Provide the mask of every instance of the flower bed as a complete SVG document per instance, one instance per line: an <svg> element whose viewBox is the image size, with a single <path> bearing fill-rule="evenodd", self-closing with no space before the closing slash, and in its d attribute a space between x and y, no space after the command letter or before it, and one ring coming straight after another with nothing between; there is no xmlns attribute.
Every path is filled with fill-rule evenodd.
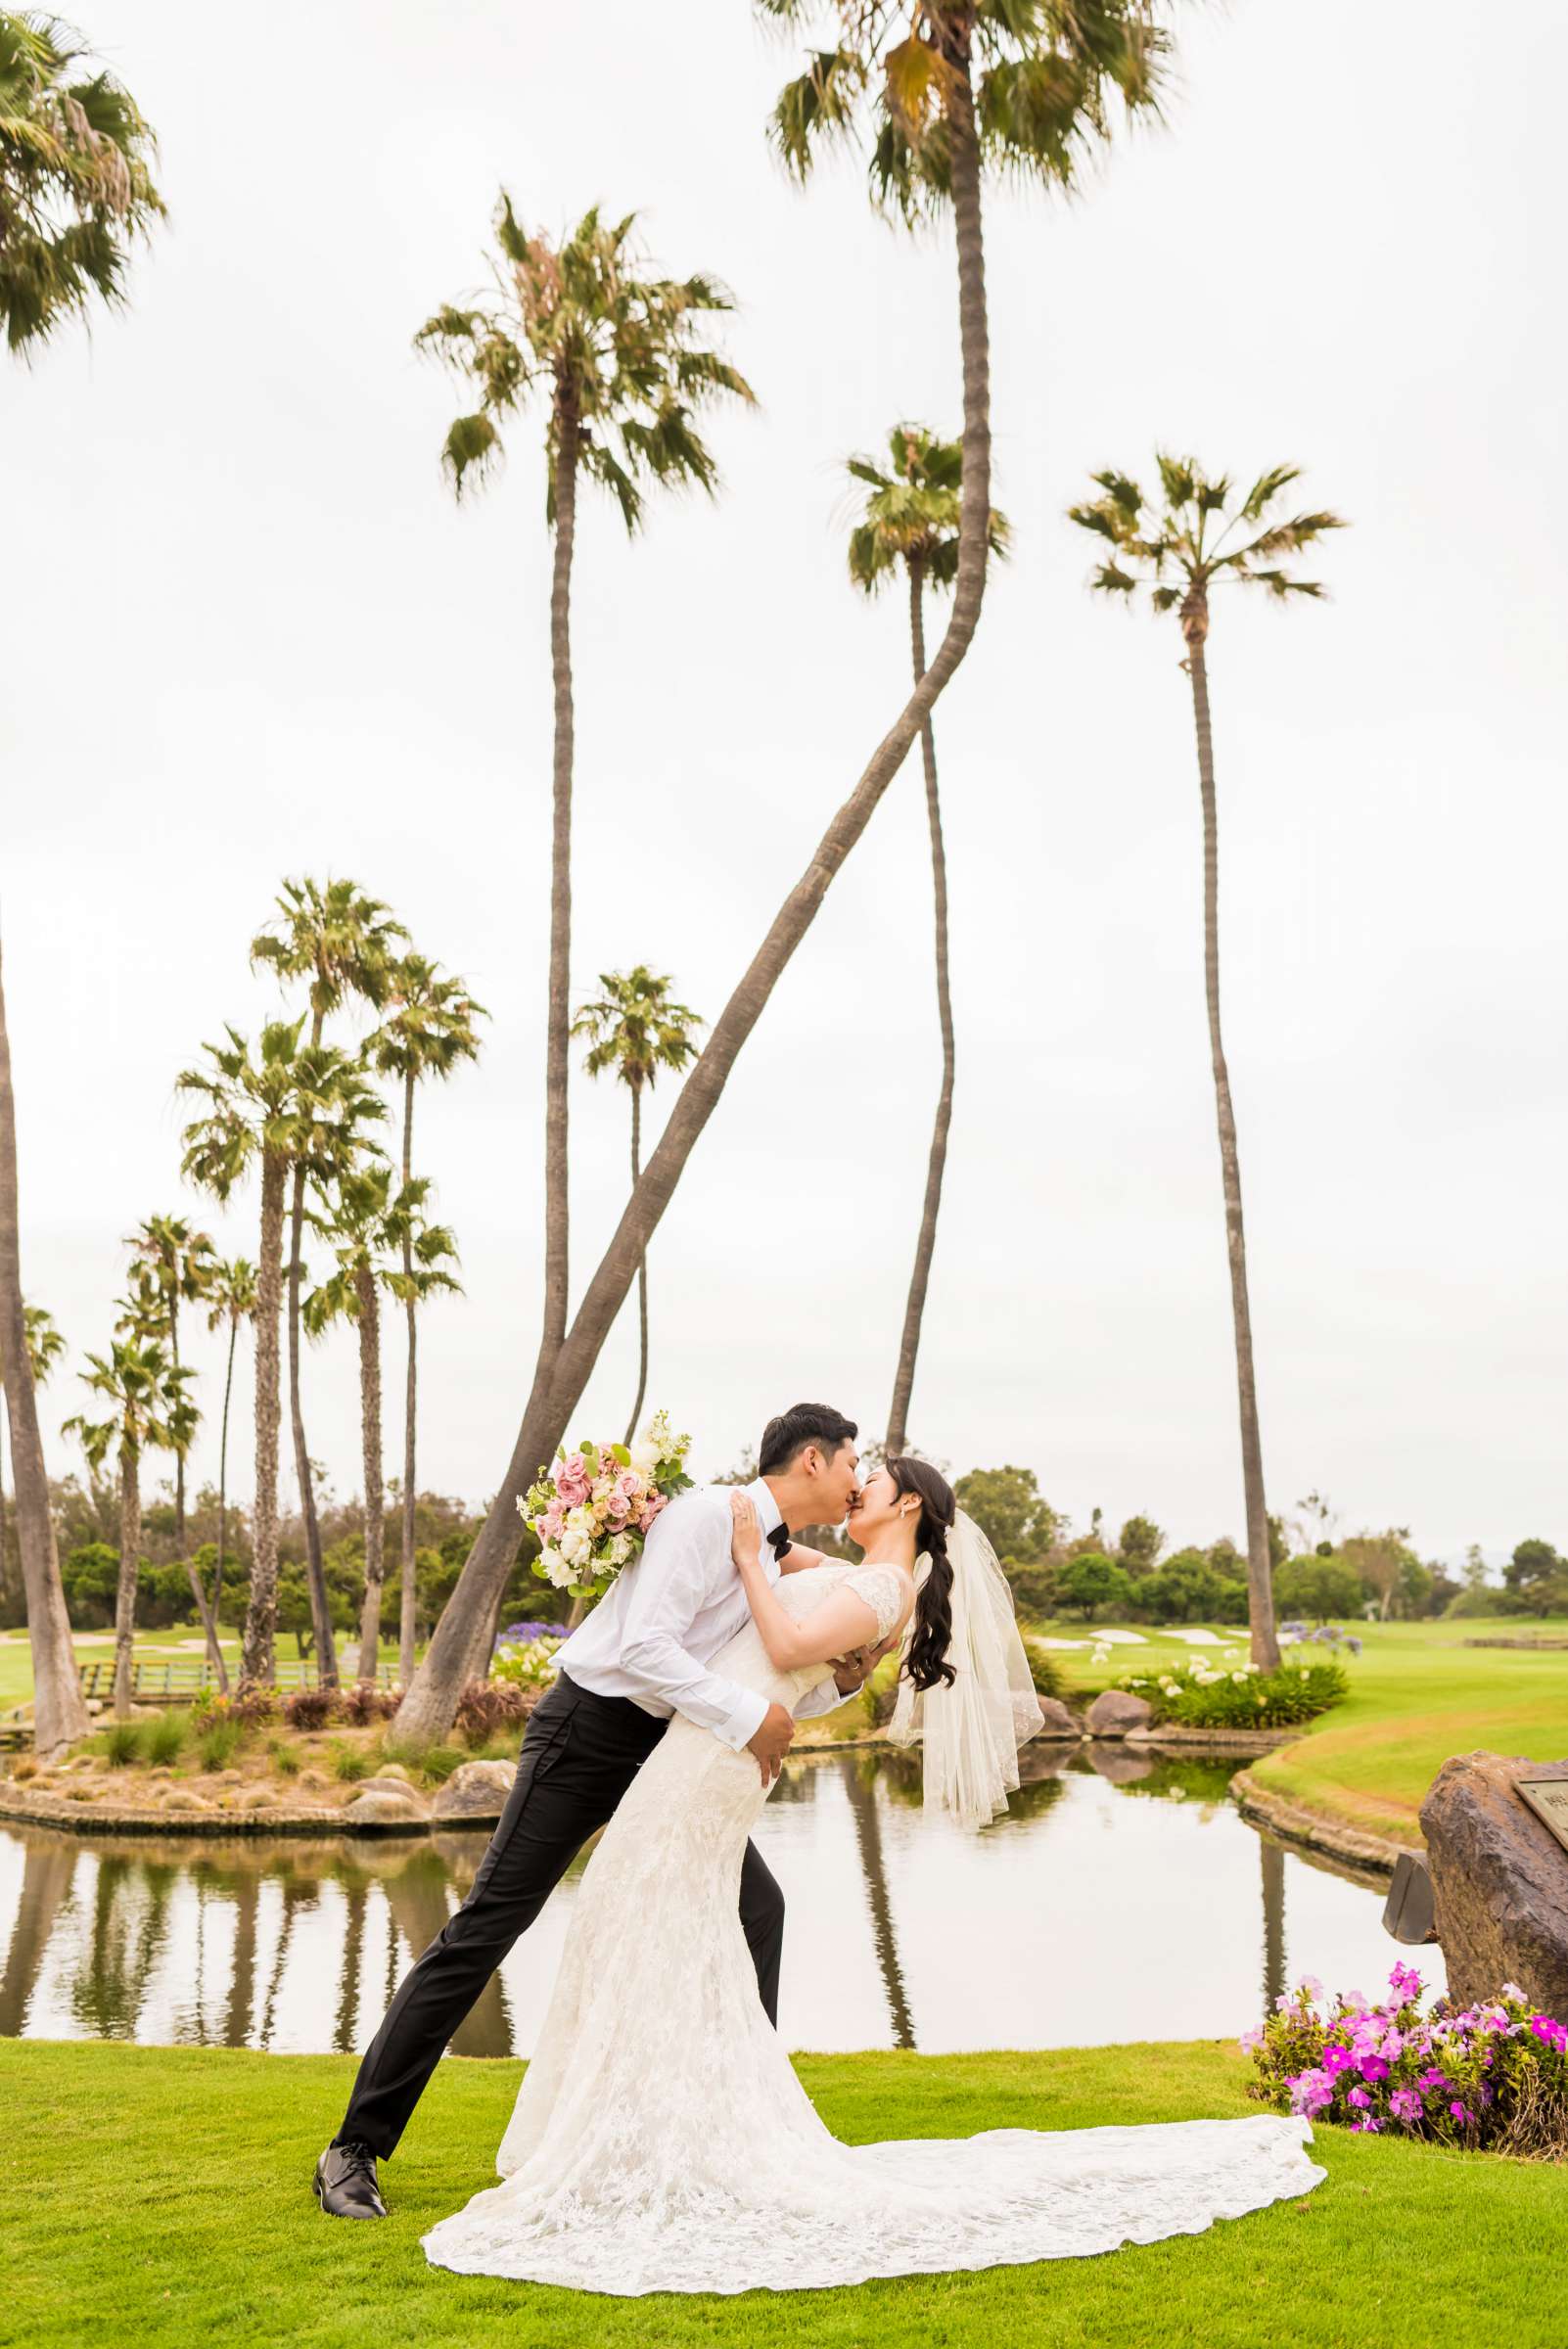
<svg viewBox="0 0 1568 2349"><path fill-rule="evenodd" d="M1153 1722L1208 1728L1269 1728L1293 1726L1316 1717L1349 1694L1349 1681L1343 1666L1333 1659L1285 1664L1270 1674L1233 1656L1211 1660L1194 1655L1165 1674L1125 1674L1114 1685L1143 1698L1150 1705Z"/></svg>
<svg viewBox="0 0 1568 2349"><path fill-rule="evenodd" d="M1239 2041L1252 2053L1259 2077L1248 2091L1257 2100L1366 2134L1397 2133L1461 2146L1540 2159L1568 2156L1568 2025L1540 2011L1516 1985L1504 1984L1496 2003L1452 2012L1442 2001L1427 2016L1420 2013L1421 1977L1400 1962L1390 1974L1391 2000L1373 2007L1359 1993L1339 1994L1331 2010L1318 2014L1321 1985L1311 1979L1275 2001L1275 2011Z"/></svg>

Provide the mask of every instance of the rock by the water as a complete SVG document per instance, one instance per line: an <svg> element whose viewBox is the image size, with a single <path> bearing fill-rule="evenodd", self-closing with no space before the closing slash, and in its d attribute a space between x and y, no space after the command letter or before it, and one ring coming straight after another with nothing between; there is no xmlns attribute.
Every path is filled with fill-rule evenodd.
<svg viewBox="0 0 1568 2349"><path fill-rule="evenodd" d="M1479 1751L1448 1760L1429 1789L1419 1813L1434 1892L1437 1934L1443 1950L1451 1994L1461 2005L1495 1998L1504 1982L1516 1982L1545 2012L1568 2019L1568 1852L1514 1790L1520 1777L1568 1781L1568 1761L1538 1763Z"/></svg>
<svg viewBox="0 0 1568 2349"><path fill-rule="evenodd" d="M474 1761L461 1765L439 1788L432 1805L436 1819L448 1821L469 1818L491 1819L498 1818L512 1790L516 1774L515 1765L503 1761Z"/></svg>
<svg viewBox="0 0 1568 2349"><path fill-rule="evenodd" d="M1079 1739L1083 1733L1080 1725L1069 1709L1060 1699L1040 1695L1038 1700L1043 1719L1043 1727L1038 1734L1038 1740Z"/></svg>
<svg viewBox="0 0 1568 2349"><path fill-rule="evenodd" d="M364 1785L341 1813L345 1823L352 1826L413 1824L424 1824L430 1817L429 1809L410 1787L389 1783Z"/></svg>
<svg viewBox="0 0 1568 2349"><path fill-rule="evenodd" d="M1155 1766L1154 1759L1144 1747L1121 1742L1112 1745L1103 1740L1090 1743L1087 1756L1091 1769L1101 1777L1114 1785L1135 1783L1152 1775Z"/></svg>
<svg viewBox="0 0 1568 2349"><path fill-rule="evenodd" d="M1089 1737L1123 1737L1131 1729L1145 1727L1152 1718L1151 1707L1144 1699L1127 1691L1108 1689L1096 1696L1087 1712L1085 1724Z"/></svg>

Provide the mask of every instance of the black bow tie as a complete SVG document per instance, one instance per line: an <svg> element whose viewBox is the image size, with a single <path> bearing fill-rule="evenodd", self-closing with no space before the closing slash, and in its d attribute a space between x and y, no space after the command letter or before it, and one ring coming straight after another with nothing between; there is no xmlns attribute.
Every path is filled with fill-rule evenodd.
<svg viewBox="0 0 1568 2349"><path fill-rule="evenodd" d="M781 1563L783 1558L791 1546L791 1536L787 1525L782 1523L767 1533L766 1539L773 1550L775 1559Z"/></svg>

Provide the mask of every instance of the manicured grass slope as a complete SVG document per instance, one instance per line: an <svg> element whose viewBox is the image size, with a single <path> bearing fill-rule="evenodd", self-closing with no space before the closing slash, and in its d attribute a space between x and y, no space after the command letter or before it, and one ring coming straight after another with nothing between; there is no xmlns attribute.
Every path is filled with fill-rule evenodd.
<svg viewBox="0 0 1568 2349"><path fill-rule="evenodd" d="M1335 1819L1403 1841L1419 1843L1418 1807L1430 1782L1448 1756L1480 1748L1541 1760L1568 1756L1568 1651L1535 1652L1464 1645L1467 1636L1568 1636L1568 1622L1511 1620L1356 1625L1363 1653L1346 1664L1352 1691L1348 1699L1306 1728L1299 1740L1249 1766L1260 1783ZM1148 1648L1115 1650L1110 1666L1093 1667L1088 1651L1065 1651L1059 1658L1074 1688L1101 1686L1125 1671L1164 1667L1170 1646L1156 1634Z"/></svg>
<svg viewBox="0 0 1568 2349"><path fill-rule="evenodd" d="M1562 2171L1318 2132L1329 2180L1311 2196L1190 2237L1096 2259L801 2295L620 2301L449 2276L426 2267L418 2234L485 2182L520 2074L515 2063L445 2062L387 2181L394 2216L376 2227L321 2220L308 2191L309 2167L340 2114L352 2066L346 2058L0 2042L0 2237L6 2244L5 2335L40 2349L97 2340L161 2344L293 2343L312 2349L576 2349L580 2344L909 2349L930 2346L1196 2349L1462 2349L1500 2339L1512 2349L1561 2349ZM802 2059L800 2070L830 2125L846 2139L964 2133L1003 2125L1065 2128L1247 2112L1244 2062L1230 2048L1200 2044L939 2058L885 2054Z"/></svg>

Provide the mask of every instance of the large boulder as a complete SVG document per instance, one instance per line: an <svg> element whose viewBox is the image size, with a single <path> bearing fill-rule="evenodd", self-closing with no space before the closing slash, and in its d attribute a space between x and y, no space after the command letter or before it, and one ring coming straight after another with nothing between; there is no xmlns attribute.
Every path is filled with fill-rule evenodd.
<svg viewBox="0 0 1568 2349"><path fill-rule="evenodd" d="M477 1820L491 1821L498 1819L515 1782L516 1765L507 1762L478 1760L461 1765L438 1789L433 1806L435 1819L443 1821Z"/></svg>
<svg viewBox="0 0 1568 2349"><path fill-rule="evenodd" d="M1067 1739L1078 1740L1083 1734L1080 1725L1065 1703L1054 1697L1040 1696L1037 1698L1043 1720L1043 1726L1037 1735L1039 1741Z"/></svg>
<svg viewBox="0 0 1568 2349"><path fill-rule="evenodd" d="M1451 1995L1462 2005L1495 1998L1504 1982L1517 1983L1545 2012L1568 2019L1568 1852L1515 1790L1519 1778L1568 1781L1568 1761L1538 1763L1479 1751L1448 1760L1427 1792L1420 1814L1434 1894L1437 1936L1444 1953Z"/></svg>
<svg viewBox="0 0 1568 2349"><path fill-rule="evenodd" d="M358 1790L352 1800L346 1805L341 1815L344 1825L354 1828L427 1824L431 1815L428 1805L409 1786L392 1783L365 1782Z"/></svg>
<svg viewBox="0 0 1568 2349"><path fill-rule="evenodd" d="M1085 1724L1089 1737L1109 1738L1126 1736L1130 1730L1146 1727L1152 1718L1151 1706L1143 1699L1128 1691L1107 1689L1095 1697L1087 1712Z"/></svg>

